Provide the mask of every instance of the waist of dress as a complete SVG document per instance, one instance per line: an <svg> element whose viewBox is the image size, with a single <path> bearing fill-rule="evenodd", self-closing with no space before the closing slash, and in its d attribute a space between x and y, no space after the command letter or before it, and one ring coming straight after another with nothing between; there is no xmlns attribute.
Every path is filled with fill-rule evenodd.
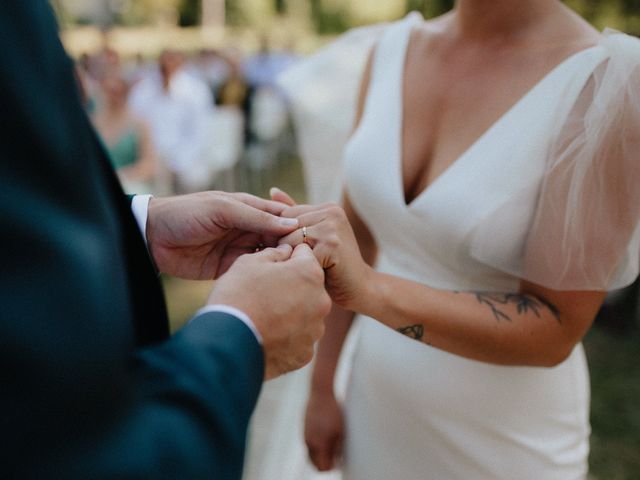
<svg viewBox="0 0 640 480"><path fill-rule="evenodd" d="M547 421L580 425L587 425L589 405L589 377L583 348L580 343L564 362L553 368L496 365L469 359L440 350L408 338L370 318L358 316L359 334L353 360L353 375L370 396L383 396L388 404L408 403L411 410L425 411L429 417L439 414L466 417L472 409L474 421L484 417L490 422L528 423L531 417L543 418Z"/></svg>

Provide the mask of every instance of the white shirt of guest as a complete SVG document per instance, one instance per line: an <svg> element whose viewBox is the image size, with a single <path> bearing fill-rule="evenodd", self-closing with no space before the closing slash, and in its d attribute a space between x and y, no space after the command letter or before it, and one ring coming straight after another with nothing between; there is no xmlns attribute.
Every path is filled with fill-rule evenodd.
<svg viewBox="0 0 640 480"><path fill-rule="evenodd" d="M167 90L164 89L161 74L157 72L145 78L135 85L129 97L129 105L133 112L146 120L150 126L152 139L155 147L169 168L175 172L183 172L198 165L204 157L204 151L207 145L207 132L208 118L213 108L213 98L205 83L183 70L174 73Z"/></svg>

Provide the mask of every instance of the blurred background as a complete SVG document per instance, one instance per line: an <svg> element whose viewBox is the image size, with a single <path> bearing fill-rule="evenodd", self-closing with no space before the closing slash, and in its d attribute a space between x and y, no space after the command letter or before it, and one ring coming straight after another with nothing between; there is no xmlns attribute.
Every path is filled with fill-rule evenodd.
<svg viewBox="0 0 640 480"><path fill-rule="evenodd" d="M420 10L427 19L451 9L453 0L180 0L51 0L60 20L64 45L77 62L77 72L87 110L103 139L126 192L162 195L212 189L247 191L264 197L274 184L290 193L302 203L307 197L286 95L277 87L276 76L346 30L362 25L399 19L412 10ZM612 294L585 341L592 379L592 429L591 478L599 480L640 480L640 376L638 318L638 283L625 290ZM569 0L565 2L598 28L610 27L632 34L640 35L640 0ZM175 331L202 305L210 289L211 282L190 282L164 277L172 327Z"/></svg>

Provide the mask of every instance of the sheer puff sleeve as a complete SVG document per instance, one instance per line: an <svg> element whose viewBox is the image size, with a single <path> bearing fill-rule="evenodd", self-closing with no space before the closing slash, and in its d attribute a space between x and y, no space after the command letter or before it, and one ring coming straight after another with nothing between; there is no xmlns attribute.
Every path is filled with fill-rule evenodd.
<svg viewBox="0 0 640 480"><path fill-rule="evenodd" d="M480 261L524 280L555 290L591 290L604 291L623 287L633 282L639 271L640 241L640 40L608 29L604 34L601 45L606 51L605 59L596 66L574 103L555 129L546 152L544 174L537 181L537 191L527 231L517 247L506 251L496 247L495 234L513 215L509 208L519 202L515 197L488 216L472 235L472 254Z"/></svg>

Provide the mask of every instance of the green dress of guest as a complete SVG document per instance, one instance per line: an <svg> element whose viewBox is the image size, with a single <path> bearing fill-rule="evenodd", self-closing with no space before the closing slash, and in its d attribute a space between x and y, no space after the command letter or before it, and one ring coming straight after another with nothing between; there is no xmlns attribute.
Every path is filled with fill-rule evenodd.
<svg viewBox="0 0 640 480"><path fill-rule="evenodd" d="M110 145L106 145L113 167L117 170L134 164L139 157L140 151L140 138L138 132L131 128L129 128L119 137L117 141Z"/></svg>

